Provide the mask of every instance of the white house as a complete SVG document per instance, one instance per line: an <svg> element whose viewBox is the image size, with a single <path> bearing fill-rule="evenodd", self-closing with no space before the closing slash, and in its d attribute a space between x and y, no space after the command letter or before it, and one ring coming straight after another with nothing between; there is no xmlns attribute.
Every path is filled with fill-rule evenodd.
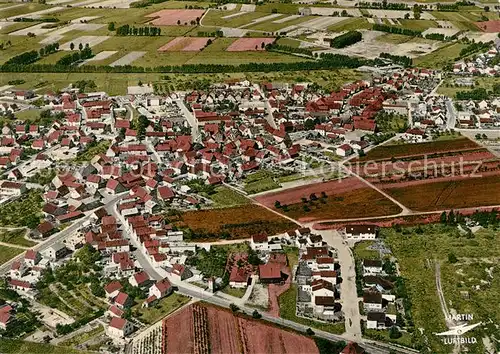
<svg viewBox="0 0 500 354"><path fill-rule="evenodd" d="M350 155L354 152L353 151L352 147L348 144L343 144L336 149L336 154L340 156L345 157Z"/></svg>
<svg viewBox="0 0 500 354"><path fill-rule="evenodd" d="M385 313L377 312L369 312L367 315L367 329L378 329L376 330L385 329L391 326L392 325L392 321L390 319L386 318L386 314Z"/></svg>
<svg viewBox="0 0 500 354"><path fill-rule="evenodd" d="M353 240L357 241L366 240L375 240L377 233L377 226L373 225L347 225L345 229L345 234L348 240Z"/></svg>
<svg viewBox="0 0 500 354"><path fill-rule="evenodd" d="M264 251L269 249L268 238L266 234L262 233L258 234L254 234L252 237L251 244L251 248L256 251Z"/></svg>
<svg viewBox="0 0 500 354"><path fill-rule="evenodd" d="M160 299L166 296L167 296L173 292L173 288L170 282L166 277L165 279L158 281L152 286L149 289L149 296L156 296L157 299Z"/></svg>
<svg viewBox="0 0 500 354"><path fill-rule="evenodd" d="M376 292L365 292L363 298L364 307L366 311L382 312L382 296L380 293Z"/></svg>
<svg viewBox="0 0 500 354"><path fill-rule="evenodd" d="M130 334L134 331L134 326L128 321L124 319L117 317L113 317L111 320L107 329L107 333L110 337L118 339L120 339L124 338Z"/></svg>
<svg viewBox="0 0 500 354"><path fill-rule="evenodd" d="M376 260L364 259L363 262L363 275L376 275L382 273L382 261L380 260Z"/></svg>

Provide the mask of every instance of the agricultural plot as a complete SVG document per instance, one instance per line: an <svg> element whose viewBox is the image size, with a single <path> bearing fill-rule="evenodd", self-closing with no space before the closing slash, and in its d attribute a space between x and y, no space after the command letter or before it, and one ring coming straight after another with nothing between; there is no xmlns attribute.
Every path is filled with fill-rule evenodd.
<svg viewBox="0 0 500 354"><path fill-rule="evenodd" d="M485 32L490 33L496 33L500 32L500 20L492 20L488 21L480 22L475 22L475 25L480 29Z"/></svg>
<svg viewBox="0 0 500 354"><path fill-rule="evenodd" d="M499 205L500 177L499 173L493 175L474 178L470 177L436 182L431 180L426 183L411 183L397 184L393 186L389 186L386 191L397 200L411 209L417 211L429 211L451 209Z"/></svg>
<svg viewBox="0 0 500 354"><path fill-rule="evenodd" d="M84 61L81 65L84 65L88 63L104 60L112 56L118 52L116 51L103 51L101 52L100 52L93 57Z"/></svg>
<svg viewBox="0 0 500 354"><path fill-rule="evenodd" d="M291 15L289 16L272 21L274 23L284 23L289 21L294 20L301 17L300 15Z"/></svg>
<svg viewBox="0 0 500 354"><path fill-rule="evenodd" d="M140 51L132 51L121 58L117 60L110 64L110 66L114 67L115 66L119 66L130 65L131 63L145 55L148 52Z"/></svg>
<svg viewBox="0 0 500 354"><path fill-rule="evenodd" d="M91 48L105 41L111 37L108 36L81 36L69 42L64 43L60 46L60 50L69 51L71 51L71 43L73 43L74 47L75 48L79 48L80 44L85 47L87 43Z"/></svg>
<svg viewBox="0 0 500 354"><path fill-rule="evenodd" d="M178 37L164 45L157 50L160 52L191 51L200 51L206 46L208 41L214 40L214 38L204 37Z"/></svg>
<svg viewBox="0 0 500 354"><path fill-rule="evenodd" d="M361 17L363 16L360 10L359 9L355 9L349 8L343 9L332 7L331 8L325 7L309 7L310 11L311 11L311 15L316 16L333 16L334 13L340 13L344 11L350 16L355 17ZM303 11L305 9L300 7L299 11Z"/></svg>
<svg viewBox="0 0 500 354"><path fill-rule="evenodd" d="M62 7L52 7L50 8L46 8L46 9L28 13L24 13L22 12L18 15L12 16L5 19L9 20L13 20L21 17L26 18L37 19L42 17L42 15L46 15L58 12L59 11L65 9Z"/></svg>
<svg viewBox="0 0 500 354"><path fill-rule="evenodd" d="M84 31L88 32L92 31L96 31L104 27L106 24L97 24L77 23L73 23L68 26L55 30L45 34L48 36L39 43L44 44L53 43L59 41L64 38L62 35L71 31Z"/></svg>
<svg viewBox="0 0 500 354"><path fill-rule="evenodd" d="M228 310L204 304L196 304L188 307L168 318L164 323L164 343L166 347L166 353L192 352L203 348L208 351L216 353L229 353L242 352L252 354L272 352L287 353L302 353L315 354L319 352L313 339L257 321L235 316Z"/></svg>
<svg viewBox="0 0 500 354"><path fill-rule="evenodd" d="M413 11L393 10L385 10L371 9L367 9L368 13L374 17L378 18L389 19L404 19L406 14L409 14L411 18L415 18L414 17ZM431 13L427 12L422 12L420 18L423 19L429 20L433 20L434 18Z"/></svg>
<svg viewBox="0 0 500 354"><path fill-rule="evenodd" d="M191 21L195 21L203 16L205 10L197 10L165 9L146 16L154 19L150 22L154 25L160 26L177 25L177 24L186 25L191 23Z"/></svg>
<svg viewBox="0 0 500 354"><path fill-rule="evenodd" d="M309 222L324 219L343 219L378 216L391 215L398 214L402 210L397 206L378 192L368 187L356 178L347 178L340 181L336 180L297 187L278 192L269 193L255 198L259 202L282 213L299 221L304 222Z"/></svg>
<svg viewBox="0 0 500 354"><path fill-rule="evenodd" d="M301 27L313 29L318 30L323 30L334 24L338 23L346 19L347 18L339 17L317 17L305 22L301 23Z"/></svg>
<svg viewBox="0 0 500 354"><path fill-rule="evenodd" d="M189 211L182 214L176 224L180 227L185 227L191 229L196 238L216 239L223 235L235 239L249 238L254 234L260 232L264 232L270 235L282 233L292 228L296 227L296 224L274 213L256 205L245 205L236 207L195 211Z"/></svg>
<svg viewBox="0 0 500 354"><path fill-rule="evenodd" d="M426 36L429 34L441 34L445 36L446 37L451 37L460 32L458 29L454 28L429 28L422 33L422 35Z"/></svg>
<svg viewBox="0 0 500 354"><path fill-rule="evenodd" d="M0 264L2 264L8 261L21 253L25 252L25 250L20 248L9 247L1 245L0 246Z"/></svg>
<svg viewBox="0 0 500 354"><path fill-rule="evenodd" d="M29 27L15 31L9 33L9 35L14 36L26 36L29 34L27 33L32 33L36 35L37 36L45 34L51 31L53 31L53 28L46 28L47 24L45 23L40 23Z"/></svg>
<svg viewBox="0 0 500 354"><path fill-rule="evenodd" d="M239 38L228 47L225 51L231 52L254 51L264 51L266 45L274 42L275 38Z"/></svg>
<svg viewBox="0 0 500 354"><path fill-rule="evenodd" d="M248 23L241 26L239 27L242 28L249 27L259 23L268 21L282 16L281 14L272 14L258 18L255 19Z"/></svg>

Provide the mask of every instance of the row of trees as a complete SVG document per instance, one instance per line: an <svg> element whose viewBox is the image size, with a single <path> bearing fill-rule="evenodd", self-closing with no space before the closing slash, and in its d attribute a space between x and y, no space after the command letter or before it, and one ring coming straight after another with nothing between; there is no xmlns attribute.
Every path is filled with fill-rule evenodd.
<svg viewBox="0 0 500 354"><path fill-rule="evenodd" d="M385 32L394 34L398 34L410 36L421 36L422 32L417 30L413 30L399 27L391 26L383 24L373 24L373 30Z"/></svg>
<svg viewBox="0 0 500 354"><path fill-rule="evenodd" d="M150 5L161 3L162 3L168 0L139 0L141 1L133 2L130 5L131 8L141 8L146 7Z"/></svg>
<svg viewBox="0 0 500 354"><path fill-rule="evenodd" d="M59 43L54 43L46 46L42 48L38 51L34 50L27 52L25 52L9 59L4 65L16 65L23 66L31 64L35 62L41 58L50 54L57 52L59 48Z"/></svg>
<svg viewBox="0 0 500 354"><path fill-rule="evenodd" d="M219 30L211 32L205 31L199 31L197 34L198 37L223 37L224 35L224 34L222 30Z"/></svg>
<svg viewBox="0 0 500 354"><path fill-rule="evenodd" d="M160 36L161 34L161 29L157 27L148 27L150 26L136 28L138 27L131 27L127 24L122 26L121 26L116 29L116 35L121 36Z"/></svg>
<svg viewBox="0 0 500 354"><path fill-rule="evenodd" d="M468 91L458 91L456 94L456 99L459 100L471 100L478 101L485 100L489 98L489 95L485 88L478 88Z"/></svg>
<svg viewBox="0 0 500 354"><path fill-rule="evenodd" d="M389 53L380 53L379 57L387 59L389 59L394 63L401 65L406 68L407 67L411 67L412 65L412 58L411 58L407 56L403 56L393 55Z"/></svg>
<svg viewBox="0 0 500 354"><path fill-rule="evenodd" d="M91 49L87 43L85 47L85 48L82 49L78 51L73 52L61 58L56 62L56 66L70 66L73 64L90 58L93 57L93 53Z"/></svg>
<svg viewBox="0 0 500 354"><path fill-rule="evenodd" d="M334 48L343 48L349 46L362 40L362 35L360 32L356 31L349 31L349 32L334 38L334 39L330 41L330 46Z"/></svg>
<svg viewBox="0 0 500 354"><path fill-rule="evenodd" d="M288 63L251 63L235 65L211 64L188 64L180 66L176 65L171 65L152 67L141 67L128 65L115 67L90 65L76 66L61 65L61 63L51 64L19 65L15 62L6 63L0 67L0 72L80 72L85 73L106 72L137 73L153 72L172 73L223 73L246 72L264 72L318 70L325 70L343 68L356 68L365 65L371 65L374 61L360 58L350 57L346 55L336 54L322 53L319 60Z"/></svg>
<svg viewBox="0 0 500 354"><path fill-rule="evenodd" d="M280 45L275 42L276 43L268 44L265 47L267 51L274 51L290 53L295 54L301 54L305 55L310 56L312 57L313 55L312 51L310 49L306 48L293 47L284 45Z"/></svg>
<svg viewBox="0 0 500 354"><path fill-rule="evenodd" d="M409 10L409 8L407 4L401 3L388 3L387 1L384 1L380 2L359 2L358 4L358 8L378 9L399 10Z"/></svg>
<svg viewBox="0 0 500 354"><path fill-rule="evenodd" d="M47 18L42 18L18 17L13 20L15 22L40 22L53 23L61 21L57 18L53 17Z"/></svg>
<svg viewBox="0 0 500 354"><path fill-rule="evenodd" d="M461 58L469 55L475 52L481 51L485 51L489 49L493 43L491 41L486 43L481 42L473 43L470 44L466 47L462 49L459 54Z"/></svg>

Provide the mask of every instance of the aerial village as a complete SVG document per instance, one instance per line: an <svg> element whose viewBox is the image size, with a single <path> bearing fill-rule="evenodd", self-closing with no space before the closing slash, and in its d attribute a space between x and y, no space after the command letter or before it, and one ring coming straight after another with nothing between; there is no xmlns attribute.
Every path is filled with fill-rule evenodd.
<svg viewBox="0 0 500 354"><path fill-rule="evenodd" d="M456 128L491 128L500 126L500 99L465 100L454 104L449 97L438 95L434 89L444 80L443 72L390 66L373 72L372 79L352 82L333 92L323 92L313 84L230 80L212 85L209 89L158 95L146 84L130 87L127 96L110 97L104 92L82 92L71 86L60 92L7 90L1 93L0 115L12 118L1 130L0 157L3 179L0 185L0 203L4 204L38 193L43 202L43 219L34 219L29 237L39 241L50 240L37 250L29 249L4 267L6 288L14 291L42 314L41 319L53 332L40 334L40 340L57 341L71 331L90 324L103 326L108 340L98 345L123 348L150 325L137 313L157 308L162 300L178 292L191 297L212 298L222 303L243 306L248 302L258 301L256 293L279 286L297 285L296 316L331 323L344 322L342 284L345 280L337 251L314 230L298 226L273 234L256 231L245 240L247 247L226 255L221 277L209 275L196 259L198 253L207 253L217 241L193 239L191 231L176 223L176 212L206 210L217 206L204 191L221 185L243 195L259 193L266 190L245 191L246 178L264 170L283 176L320 176L322 181L343 177L345 173L334 163L365 155L366 151L388 139L411 143L429 141ZM396 321L398 300L381 277L388 274L381 261L363 260L361 274L363 282L362 306L366 314L367 328L381 330L392 327ZM455 64L452 75L457 85L467 85L477 75L491 75L498 70L487 63L498 51L494 47L473 62ZM87 277L77 294L84 294L86 315L80 317L72 298L59 300L51 306L37 304L39 299L74 286L68 278L77 274ZM376 239L377 227L370 225L347 225L342 231L345 243ZM14 301L0 309L0 327L4 330L15 324L16 312L26 305ZM16 120L16 114L33 108L35 104L43 110L43 122L38 125ZM380 132L385 118L400 121L400 131L394 135ZM293 265L287 260L285 248L298 248L298 260ZM53 171L47 179L40 171Z"/></svg>

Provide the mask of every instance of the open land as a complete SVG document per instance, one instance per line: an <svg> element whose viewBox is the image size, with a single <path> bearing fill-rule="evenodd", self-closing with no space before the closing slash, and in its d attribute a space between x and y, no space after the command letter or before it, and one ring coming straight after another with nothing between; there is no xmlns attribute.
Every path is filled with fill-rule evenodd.
<svg viewBox="0 0 500 354"><path fill-rule="evenodd" d="M442 331L446 329L444 316L438 299L435 277L435 262L441 262L441 280L444 296L450 310L459 313L470 313L474 315L474 323L483 322L484 326L479 327L469 334L478 338L478 344L468 345L470 352L485 352L481 339L485 334L492 335L497 330L493 324L500 322L500 313L498 307L488 305L496 302L496 292L500 291L499 285L498 268L495 261L499 253L499 242L500 233L489 228L475 233L472 237L460 232L456 226L434 224L403 229L399 232L390 228L381 230L381 236L397 258L411 305L411 311L415 327L424 331L416 330L413 335L413 342L430 346L430 351L436 353L449 352L449 348L433 333ZM452 253L459 261L451 264L448 259ZM467 299L462 296L462 290L468 293ZM484 270L491 270L492 278Z"/></svg>
<svg viewBox="0 0 500 354"><path fill-rule="evenodd" d="M283 353L319 353L315 343L313 339L254 320L236 316L227 310L204 304L195 304L184 309L165 320L164 325L166 332L166 353L190 352L199 347L207 348L216 353L225 353L242 352L255 354L276 352ZM200 326L201 323L209 325Z"/></svg>
<svg viewBox="0 0 500 354"><path fill-rule="evenodd" d="M368 187L362 182L355 178L349 178L339 181L335 180L292 188L281 192L273 192L254 198L259 202L271 208L276 209L275 202L279 201L281 205L281 212L286 215L302 222L307 222L324 219L331 219L367 217L399 214L401 209L375 190ZM316 194L317 200L310 200L312 194ZM326 195L326 198L321 196L323 191ZM306 199L305 204L302 198Z"/></svg>
<svg viewBox="0 0 500 354"><path fill-rule="evenodd" d="M163 46L158 49L159 52L163 52L186 51L199 51L203 49L207 44L208 40L213 40L214 38L205 37L195 38L182 37L178 37Z"/></svg>
<svg viewBox="0 0 500 354"><path fill-rule="evenodd" d="M178 223L180 227L186 227L198 234L210 236L223 233L227 233L234 239L251 237L254 233L265 232L269 235L279 234L297 226L294 223L274 213L256 205L246 205L237 207L195 211L189 211L182 214Z"/></svg>

